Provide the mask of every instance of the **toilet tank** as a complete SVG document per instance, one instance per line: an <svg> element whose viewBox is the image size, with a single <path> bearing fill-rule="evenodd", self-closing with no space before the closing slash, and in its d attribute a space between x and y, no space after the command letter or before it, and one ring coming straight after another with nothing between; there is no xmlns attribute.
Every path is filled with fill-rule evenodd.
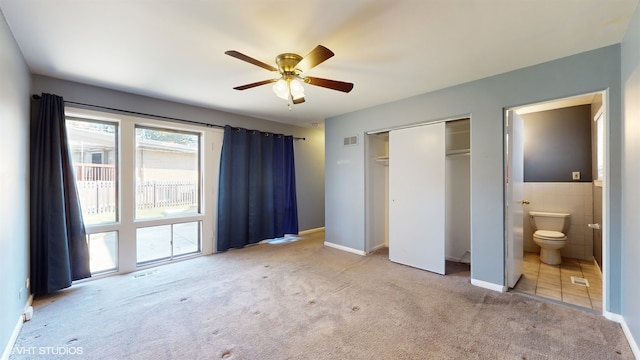
<svg viewBox="0 0 640 360"><path fill-rule="evenodd" d="M570 213L562 213L539 211L530 211L529 214L531 225L535 230L548 230L561 232L566 234L569 228L570 218Z"/></svg>

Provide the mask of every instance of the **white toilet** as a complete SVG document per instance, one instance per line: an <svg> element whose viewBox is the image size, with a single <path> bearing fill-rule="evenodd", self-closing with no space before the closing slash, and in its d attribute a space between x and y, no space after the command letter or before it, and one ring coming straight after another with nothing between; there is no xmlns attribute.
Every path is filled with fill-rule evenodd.
<svg viewBox="0 0 640 360"><path fill-rule="evenodd" d="M536 211L529 211L530 222L533 232L533 242L541 247L540 256L540 260L544 263L552 265L556 265L561 264L561 254L560 250L566 245L566 234L569 228L570 218L570 214L566 213L560 213Z"/></svg>

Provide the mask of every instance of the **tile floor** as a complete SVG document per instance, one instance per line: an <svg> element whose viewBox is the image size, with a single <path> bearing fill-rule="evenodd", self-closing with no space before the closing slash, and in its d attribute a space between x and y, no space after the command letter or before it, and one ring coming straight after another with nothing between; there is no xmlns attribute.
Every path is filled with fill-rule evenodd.
<svg viewBox="0 0 640 360"><path fill-rule="evenodd" d="M600 271L593 261L587 261L562 257L562 265L549 265L540 262L538 253L524 252L523 274L513 290L555 300L600 312L602 311L602 277ZM590 283L588 287L581 285L574 284L570 281L572 276L585 279Z"/></svg>

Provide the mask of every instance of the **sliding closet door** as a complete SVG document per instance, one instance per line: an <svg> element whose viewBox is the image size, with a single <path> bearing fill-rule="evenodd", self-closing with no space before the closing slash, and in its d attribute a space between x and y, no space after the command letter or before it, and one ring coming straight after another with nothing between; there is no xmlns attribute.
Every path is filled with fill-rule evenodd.
<svg viewBox="0 0 640 360"><path fill-rule="evenodd" d="M395 262L441 274L445 274L445 122L390 131L389 147L389 259Z"/></svg>

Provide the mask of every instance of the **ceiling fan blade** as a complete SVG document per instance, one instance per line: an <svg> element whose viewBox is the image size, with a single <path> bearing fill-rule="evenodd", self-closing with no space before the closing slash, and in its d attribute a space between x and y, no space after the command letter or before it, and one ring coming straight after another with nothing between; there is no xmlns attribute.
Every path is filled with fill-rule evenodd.
<svg viewBox="0 0 640 360"><path fill-rule="evenodd" d="M240 86L234 87L235 90L244 90L255 87L259 86L264 85L278 81L278 79L271 79L269 80L265 80L258 82L248 84Z"/></svg>
<svg viewBox="0 0 640 360"><path fill-rule="evenodd" d="M313 85L328 88L334 90L341 91L346 93L350 92L353 88L354 84L345 82L327 79L314 77L304 77L304 82Z"/></svg>
<svg viewBox="0 0 640 360"><path fill-rule="evenodd" d="M332 51L321 45L319 45L297 63L296 68L299 69L303 73L311 69L335 55Z"/></svg>
<svg viewBox="0 0 640 360"><path fill-rule="evenodd" d="M295 104L299 104L305 102L305 98L303 97L296 99L292 99L294 105Z"/></svg>
<svg viewBox="0 0 640 360"><path fill-rule="evenodd" d="M262 62L246 55L234 50L230 50L225 52L225 54L230 56L247 62L256 65L270 71L278 72L278 69L268 64Z"/></svg>

